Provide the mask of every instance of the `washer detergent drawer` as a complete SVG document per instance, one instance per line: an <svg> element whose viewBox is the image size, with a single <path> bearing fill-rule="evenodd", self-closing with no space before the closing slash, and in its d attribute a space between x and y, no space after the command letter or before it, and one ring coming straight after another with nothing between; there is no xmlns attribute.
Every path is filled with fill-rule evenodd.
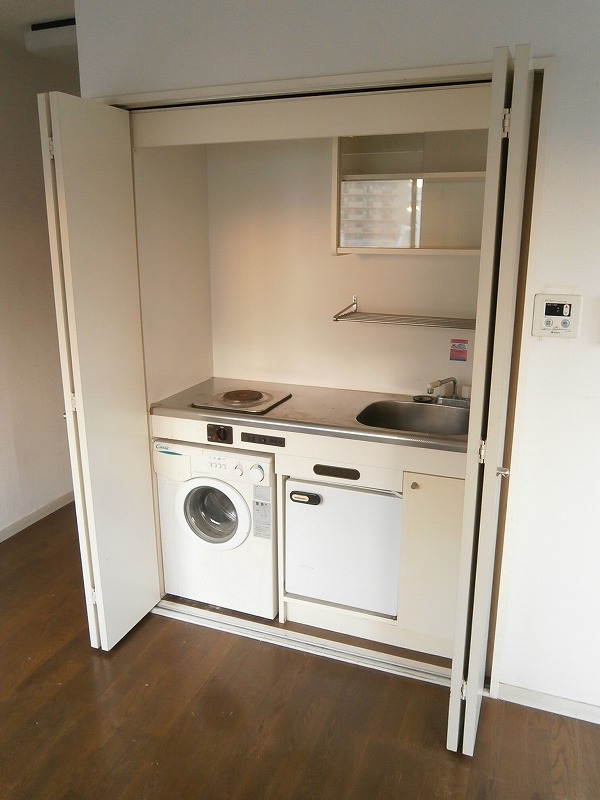
<svg viewBox="0 0 600 800"><path fill-rule="evenodd" d="M390 617L397 617L402 513L402 500L398 495L370 490L288 479L286 483L285 527L285 590L288 594Z"/></svg>

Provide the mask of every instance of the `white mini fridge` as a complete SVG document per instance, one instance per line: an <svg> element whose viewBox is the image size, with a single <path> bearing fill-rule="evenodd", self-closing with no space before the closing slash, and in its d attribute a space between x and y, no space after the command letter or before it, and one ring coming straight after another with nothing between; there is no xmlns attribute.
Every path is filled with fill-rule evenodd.
<svg viewBox="0 0 600 800"><path fill-rule="evenodd" d="M285 593L393 618L397 616L402 512L402 498L396 494L359 488L323 484L307 481L287 480L286 486L285 529Z"/></svg>

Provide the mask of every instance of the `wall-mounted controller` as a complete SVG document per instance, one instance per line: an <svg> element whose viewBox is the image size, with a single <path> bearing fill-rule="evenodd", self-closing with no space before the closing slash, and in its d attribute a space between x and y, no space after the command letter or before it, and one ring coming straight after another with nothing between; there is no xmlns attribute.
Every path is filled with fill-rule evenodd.
<svg viewBox="0 0 600 800"><path fill-rule="evenodd" d="M535 298L532 331L533 336L548 336L559 338L572 339L578 335L580 326L582 299L581 295L567 294L536 294Z"/></svg>

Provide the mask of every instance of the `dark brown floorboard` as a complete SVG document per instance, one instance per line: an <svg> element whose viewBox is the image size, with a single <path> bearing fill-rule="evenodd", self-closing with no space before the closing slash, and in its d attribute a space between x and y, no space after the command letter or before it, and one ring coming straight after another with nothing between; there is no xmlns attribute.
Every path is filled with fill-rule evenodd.
<svg viewBox="0 0 600 800"><path fill-rule="evenodd" d="M0 799L5 800L337 800L600 800L600 727L498 701L484 701L475 758L470 759L445 751L448 690L156 616L150 615L110 653L97 652L89 647L73 509L68 506L0 545Z"/></svg>

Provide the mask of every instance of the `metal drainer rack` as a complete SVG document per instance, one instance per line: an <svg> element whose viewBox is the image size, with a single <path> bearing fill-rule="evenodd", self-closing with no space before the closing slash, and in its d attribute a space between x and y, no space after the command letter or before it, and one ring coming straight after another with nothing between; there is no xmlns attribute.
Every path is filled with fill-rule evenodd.
<svg viewBox="0 0 600 800"><path fill-rule="evenodd" d="M428 327L434 327L475 330L475 319L456 318L390 314L369 312L359 312L357 308L357 296L353 296L353 302L334 316L333 321L340 321L389 324Z"/></svg>

